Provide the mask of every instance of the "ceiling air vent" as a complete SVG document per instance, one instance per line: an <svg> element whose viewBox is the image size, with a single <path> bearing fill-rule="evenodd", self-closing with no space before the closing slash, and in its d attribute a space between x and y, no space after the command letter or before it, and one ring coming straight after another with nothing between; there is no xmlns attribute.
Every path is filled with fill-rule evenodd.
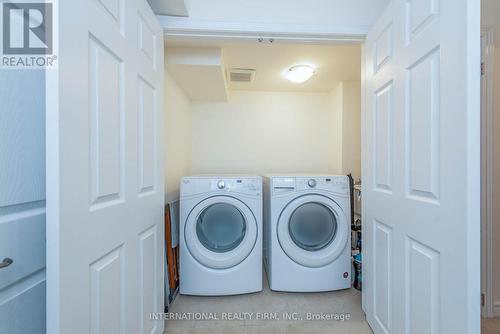
<svg viewBox="0 0 500 334"><path fill-rule="evenodd" d="M255 76L256 71L257 70L253 69L233 68L228 70L228 78L230 82L238 82L249 83L253 81Z"/></svg>

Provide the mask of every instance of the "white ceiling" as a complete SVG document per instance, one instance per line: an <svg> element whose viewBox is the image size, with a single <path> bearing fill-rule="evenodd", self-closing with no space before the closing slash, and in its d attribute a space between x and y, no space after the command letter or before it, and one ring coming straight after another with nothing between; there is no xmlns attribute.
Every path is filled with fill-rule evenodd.
<svg viewBox="0 0 500 334"><path fill-rule="evenodd" d="M235 67L252 68L257 70L254 83L234 83L228 82L229 89L238 90L260 90L283 91L330 91L342 80L360 80L360 47L355 45L349 46L318 45L278 44L233 44L223 48L223 56L226 69ZM291 65L308 64L316 68L316 73L310 80L301 84L294 84L284 78L284 73Z"/></svg>
<svg viewBox="0 0 500 334"><path fill-rule="evenodd" d="M254 43L219 43L218 47L222 47L224 65L225 69L234 68L251 68L257 70L254 82L250 83L238 83L228 82L228 90L292 91L303 91L330 92L340 81L360 80L361 60L361 47L357 45L318 45ZM302 84L295 84L288 81L284 78L284 72L290 67L299 64L310 64L317 69L315 75L308 81ZM167 46L180 46L193 45L194 42L187 42L167 42Z"/></svg>

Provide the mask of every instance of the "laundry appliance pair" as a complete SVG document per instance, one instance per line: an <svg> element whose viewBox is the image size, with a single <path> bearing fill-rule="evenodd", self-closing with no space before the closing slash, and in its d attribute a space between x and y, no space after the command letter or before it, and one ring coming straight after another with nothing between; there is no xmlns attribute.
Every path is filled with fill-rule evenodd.
<svg viewBox="0 0 500 334"><path fill-rule="evenodd" d="M350 202L348 178L344 176L304 175L240 176L185 176L181 182L180 225L180 293L191 295L231 295L262 291L262 261L263 258L271 290L303 292L338 290L350 287Z"/></svg>

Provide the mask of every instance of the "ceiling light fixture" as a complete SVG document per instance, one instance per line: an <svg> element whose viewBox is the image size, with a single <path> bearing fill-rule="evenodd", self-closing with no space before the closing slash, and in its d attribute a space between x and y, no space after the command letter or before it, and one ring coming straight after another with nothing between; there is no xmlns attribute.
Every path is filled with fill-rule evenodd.
<svg viewBox="0 0 500 334"><path fill-rule="evenodd" d="M302 83L310 79L315 72L314 68L308 65L297 65L290 68L286 71L285 76L288 80L294 83Z"/></svg>

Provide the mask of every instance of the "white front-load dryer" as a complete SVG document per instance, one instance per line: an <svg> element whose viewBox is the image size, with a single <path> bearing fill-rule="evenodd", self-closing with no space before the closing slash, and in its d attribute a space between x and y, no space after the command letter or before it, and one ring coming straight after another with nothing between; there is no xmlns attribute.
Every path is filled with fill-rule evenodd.
<svg viewBox="0 0 500 334"><path fill-rule="evenodd" d="M351 284L350 199L348 178L345 176L323 175L281 176L264 177L264 223L265 227L264 246L264 261L271 290L303 292L328 291L349 288Z"/></svg>
<svg viewBox="0 0 500 334"><path fill-rule="evenodd" d="M229 295L262 291L262 178L258 176L192 176L181 179L180 202L180 293L190 295Z"/></svg>

